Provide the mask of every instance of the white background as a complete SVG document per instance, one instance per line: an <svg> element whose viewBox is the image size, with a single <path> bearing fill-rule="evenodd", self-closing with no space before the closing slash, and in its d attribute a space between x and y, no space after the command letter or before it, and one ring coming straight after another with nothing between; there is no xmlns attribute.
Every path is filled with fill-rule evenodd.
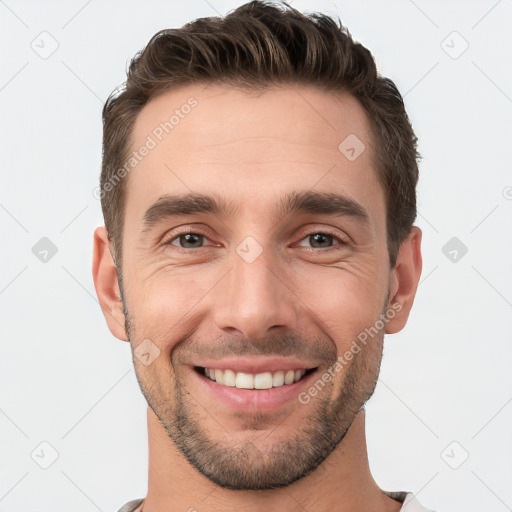
<svg viewBox="0 0 512 512"><path fill-rule="evenodd" d="M112 338L96 300L91 273L93 228L103 223L99 201L92 195L99 178L101 158L101 108L109 93L124 80L127 62L159 29L177 27L197 17L223 15L240 3L221 0L174 2L99 1L37 2L8 0L0 2L1 65L0 84L1 127L0 228L2 242L0 274L1 383L0 388L0 511L115 511L128 500L145 496L147 485L146 407L133 371L129 345ZM394 80L405 97L406 105L419 140L422 156L417 225L423 229L424 270L409 323L401 333L386 337L381 379L367 409L369 460L375 479L382 489L413 491L424 505L441 512L500 512L512 509L512 270L512 168L511 164L512 74L510 62L512 9L511 0L453 1L293 1L292 5L301 10L338 14L354 36L374 53L381 72ZM43 264L31 250L42 237L50 238L59 252ZM56 51L45 60L32 49L41 39L44 30L59 43ZM469 249L457 262L450 261L441 248L455 236ZM37 465L50 462L53 449L59 457L47 470Z"/></svg>

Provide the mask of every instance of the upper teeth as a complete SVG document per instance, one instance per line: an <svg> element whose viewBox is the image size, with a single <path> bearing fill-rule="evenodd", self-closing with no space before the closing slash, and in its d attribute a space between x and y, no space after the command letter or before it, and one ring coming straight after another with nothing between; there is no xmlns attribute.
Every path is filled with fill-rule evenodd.
<svg viewBox="0 0 512 512"><path fill-rule="evenodd" d="M296 382L302 378L307 371L303 369L295 370L270 372L265 372L257 374L253 374L241 372L235 372L229 369L224 370L218 369L204 368L204 372L206 376L220 384L228 386L246 389L268 389L273 387L277 387Z"/></svg>

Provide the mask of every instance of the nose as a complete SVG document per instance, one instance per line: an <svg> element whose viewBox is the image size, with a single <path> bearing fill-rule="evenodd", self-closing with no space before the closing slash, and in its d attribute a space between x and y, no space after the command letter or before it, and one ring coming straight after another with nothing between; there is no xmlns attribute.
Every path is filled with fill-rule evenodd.
<svg viewBox="0 0 512 512"><path fill-rule="evenodd" d="M268 250L264 250L260 256L250 263L237 254L234 255L232 269L216 289L216 296L213 308L214 321L217 327L232 334L240 334L249 339L260 339L267 335L270 329L295 329L297 320L297 306L298 300L293 291L292 283L288 283L284 272L278 269L278 264Z"/></svg>

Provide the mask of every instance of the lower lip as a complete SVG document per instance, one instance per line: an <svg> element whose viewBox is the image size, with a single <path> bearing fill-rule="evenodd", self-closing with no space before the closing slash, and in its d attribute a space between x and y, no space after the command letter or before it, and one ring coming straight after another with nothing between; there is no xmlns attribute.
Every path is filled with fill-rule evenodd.
<svg viewBox="0 0 512 512"><path fill-rule="evenodd" d="M201 390L205 390L213 395L216 399L234 409L248 412L252 410L260 412L265 411L272 411L294 400L298 401L298 397L299 393L309 386L310 380L315 377L318 369L306 375L300 380L291 384L265 389L241 389L234 387L222 385L212 380L193 369L192 371L196 376Z"/></svg>

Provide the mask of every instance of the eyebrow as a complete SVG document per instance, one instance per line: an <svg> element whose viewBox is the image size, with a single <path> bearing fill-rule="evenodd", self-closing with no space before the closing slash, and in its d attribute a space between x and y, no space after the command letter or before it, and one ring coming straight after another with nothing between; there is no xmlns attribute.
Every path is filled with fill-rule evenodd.
<svg viewBox="0 0 512 512"><path fill-rule="evenodd" d="M174 195L166 194L162 196L146 210L142 220L142 233L146 233L159 223L169 218L203 213L227 217L236 215L240 209L233 203L229 203L216 194L212 196L196 193L189 193L182 195ZM346 196L335 193L308 191L300 192L294 191L286 194L279 202L275 212L282 217L295 214L306 213L330 215L338 217L351 217L365 225L370 225L370 216L363 206L356 201Z"/></svg>

